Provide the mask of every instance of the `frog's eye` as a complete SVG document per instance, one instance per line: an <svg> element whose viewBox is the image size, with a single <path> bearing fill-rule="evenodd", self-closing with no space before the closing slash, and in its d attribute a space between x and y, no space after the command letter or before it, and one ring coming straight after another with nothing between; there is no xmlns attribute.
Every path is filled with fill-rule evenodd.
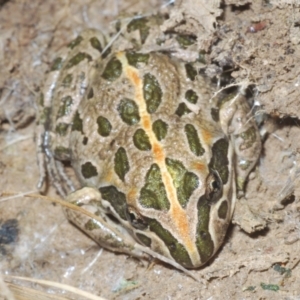
<svg viewBox="0 0 300 300"><path fill-rule="evenodd" d="M222 194L223 190L223 184L218 172L214 170L211 170L210 174L207 176L206 181L206 188L205 195L207 199L210 202L214 202L218 201Z"/></svg>
<svg viewBox="0 0 300 300"><path fill-rule="evenodd" d="M135 208L131 206L127 206L126 213L127 220L131 223L132 226L137 229L144 230L148 225L147 223L142 216Z"/></svg>

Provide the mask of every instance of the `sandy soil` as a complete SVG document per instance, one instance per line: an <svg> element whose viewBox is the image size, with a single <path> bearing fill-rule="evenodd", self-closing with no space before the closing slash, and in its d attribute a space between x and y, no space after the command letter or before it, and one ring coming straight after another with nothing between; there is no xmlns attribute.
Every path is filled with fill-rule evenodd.
<svg viewBox="0 0 300 300"><path fill-rule="evenodd" d="M0 175L0 193L7 192L19 194L15 197L3 195L0 201L0 261L1 273L7 285L0 280L0 299L14 299L4 295L6 287L15 291L16 286L25 286L33 290L46 292L55 299L88 299L61 289L14 280L9 276L22 276L67 284L107 299L300 299L299 241L300 237L299 170L299 128L300 104L299 100L300 70L298 63L300 55L300 4L296 1L266 1L226 0L220 8L217 1L212 1L212 6L201 9L191 1L185 0L178 8L170 8L171 20L163 26L180 32L197 33L198 48L207 51L207 76L220 76L225 69L232 77L231 84L242 86L251 85L258 116L268 115L263 122L269 133L265 135L262 154L259 164L250 177L246 192L247 200L256 216L267 222L267 229L247 235L238 225L232 225L228 232L224 245L207 266L192 272L201 282L197 282L175 269L160 263L149 266L147 262L141 262L127 256L104 250L66 221L60 206L52 204L42 199L28 199L21 195L35 191L39 175L35 156L34 133L35 101L45 73L58 50L72 39L84 28L93 27L103 30L121 13L125 16L136 12L153 13L162 9L163 1L104 1L83 0L63 1L45 0L0 1ZM235 219L237 223L244 218L243 209L237 209ZM50 188L47 195L56 196L54 189ZM178 24L181 19L187 22ZM48 299L40 296L35 299Z"/></svg>

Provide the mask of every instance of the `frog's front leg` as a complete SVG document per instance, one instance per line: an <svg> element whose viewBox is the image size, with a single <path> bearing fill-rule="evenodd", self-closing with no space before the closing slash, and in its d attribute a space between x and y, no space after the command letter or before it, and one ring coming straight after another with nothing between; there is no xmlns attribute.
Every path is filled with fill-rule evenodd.
<svg viewBox="0 0 300 300"><path fill-rule="evenodd" d="M115 223L117 221L110 218L109 213L102 205L102 198L100 192L93 188L85 187L67 195L66 201L76 205L94 214L96 218L92 218L80 212L70 209L64 209L68 219L87 234L101 246L112 251L126 253L133 256L141 258L145 258L146 256L141 250L136 248L136 242L126 230L121 226Z"/></svg>
<svg viewBox="0 0 300 300"><path fill-rule="evenodd" d="M267 225L266 221L260 216L259 212L254 210L249 204L243 196L242 198L237 201L236 200L235 210L233 218L232 223L235 224L239 225L242 229L244 231L250 234L265 229Z"/></svg>
<svg viewBox="0 0 300 300"><path fill-rule="evenodd" d="M228 97L222 100L222 102L219 113L221 126L223 130L230 138L234 146L236 161L235 165L238 196L241 197L244 193L244 188L248 175L256 164L261 154L261 140L258 128L256 122L251 113L251 109L245 97L241 93L228 95Z"/></svg>
<svg viewBox="0 0 300 300"><path fill-rule="evenodd" d="M233 223L239 225L245 232L252 233L263 229L266 227L266 223L255 210L250 207L244 196L244 186L248 176L260 157L261 151L261 140L257 124L252 116L250 107L245 97L241 94L237 94L235 95L230 95L226 98L222 100L222 104L220 106L220 122L223 130L230 138L234 146L235 152L235 168L237 188L239 201L236 202L235 213L233 219Z"/></svg>

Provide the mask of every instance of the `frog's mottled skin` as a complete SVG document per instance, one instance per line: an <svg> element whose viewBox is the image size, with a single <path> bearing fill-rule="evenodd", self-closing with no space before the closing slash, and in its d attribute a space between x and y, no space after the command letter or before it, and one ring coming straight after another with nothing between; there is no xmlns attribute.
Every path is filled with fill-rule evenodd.
<svg viewBox="0 0 300 300"><path fill-rule="evenodd" d="M200 75L196 64L182 62L174 58L168 53L159 51L144 53L142 45L138 53L134 48L123 51L114 48L106 58L100 56L105 44L105 39L102 34L94 30L88 30L70 44L67 51L57 59L46 81L42 101L39 131L39 158L42 175L48 175L63 197L74 189L71 181L64 173L61 161L70 161L83 188L67 196L66 200L84 207L97 215L98 219L94 220L71 210L66 211L68 218L103 246L112 250L142 256L143 252L152 254L177 267L195 268L201 266L215 253L222 243L233 213L237 191L242 192L247 175L253 167L259 155L261 146L256 124L248 114L249 106L243 94L231 95L210 101L214 88L207 79Z"/></svg>

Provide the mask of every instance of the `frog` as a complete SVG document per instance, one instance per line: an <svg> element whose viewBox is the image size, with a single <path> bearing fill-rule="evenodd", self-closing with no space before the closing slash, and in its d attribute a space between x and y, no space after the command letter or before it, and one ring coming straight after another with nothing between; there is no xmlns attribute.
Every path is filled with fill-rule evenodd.
<svg viewBox="0 0 300 300"><path fill-rule="evenodd" d="M147 19L138 20L140 26L127 25L128 32L137 30L142 41L137 43L136 35L130 46L124 49L106 43L110 39L97 29L86 29L62 51L54 61L47 75L39 100L39 122L37 126L37 151L41 177L38 186L41 190L48 178L64 200L90 212L93 217L68 208L64 210L68 219L104 248L139 258L154 257L180 270L194 269L205 265L216 253L223 243L232 218L236 202L243 194L247 178L259 159L261 148L261 141L258 127L251 113L251 109L244 91L215 94L217 86L200 69L197 62L186 62L175 56L170 50L145 47L149 28ZM65 163L71 166L79 183L79 188L75 188L74 181L65 171Z"/></svg>

